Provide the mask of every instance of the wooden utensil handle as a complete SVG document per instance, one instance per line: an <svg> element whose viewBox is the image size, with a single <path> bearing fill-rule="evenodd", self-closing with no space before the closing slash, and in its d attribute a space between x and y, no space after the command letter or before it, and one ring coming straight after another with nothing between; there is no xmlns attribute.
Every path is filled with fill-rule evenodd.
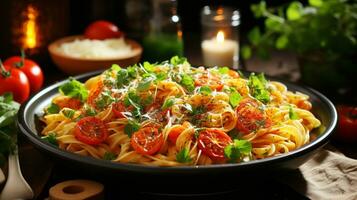
<svg viewBox="0 0 357 200"><path fill-rule="evenodd" d="M70 181L65 181L57 184L54 186L50 188L49 193L50 197L48 198L51 200L101 200L105 199L103 194L104 188L103 184L96 182L88 180L68 180Z"/></svg>

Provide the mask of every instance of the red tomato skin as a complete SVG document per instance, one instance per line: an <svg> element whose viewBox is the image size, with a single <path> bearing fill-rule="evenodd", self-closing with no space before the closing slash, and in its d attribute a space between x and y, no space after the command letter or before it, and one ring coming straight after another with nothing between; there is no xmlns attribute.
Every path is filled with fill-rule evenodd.
<svg viewBox="0 0 357 200"><path fill-rule="evenodd" d="M131 145L136 152L145 155L152 155L159 151L163 144L164 140L163 135L159 133L157 128L153 127L145 127L143 128L142 128L138 131L134 133L133 134L131 138ZM139 143L143 143L143 141L146 146L144 146Z"/></svg>
<svg viewBox="0 0 357 200"><path fill-rule="evenodd" d="M108 21L100 20L99 20L90 24L85 30L84 34L86 38L93 39L102 40L112 38L117 38L121 37L122 33L120 32L118 27L114 24Z"/></svg>
<svg viewBox="0 0 357 200"><path fill-rule="evenodd" d="M334 138L342 142L349 143L357 142L357 107L351 106L339 105L341 106L337 106L338 117L339 117L337 129L336 133L334 136Z"/></svg>
<svg viewBox="0 0 357 200"><path fill-rule="evenodd" d="M262 127L266 128L271 127L272 123L270 119L266 117L264 112L258 109L259 105L255 100L246 98L242 100L236 110L237 115L238 117L236 127L237 130L244 134L249 134L249 133L258 129ZM257 123L258 121L262 121L266 122L262 126Z"/></svg>
<svg viewBox="0 0 357 200"><path fill-rule="evenodd" d="M124 104L121 102L117 102L112 104L112 109L113 113L116 118L123 118L125 117L122 112L125 112L126 111L125 107L126 108Z"/></svg>
<svg viewBox="0 0 357 200"><path fill-rule="evenodd" d="M77 140L90 145L97 145L105 141L108 136L108 132L106 127L102 120L99 119L95 117L85 117L78 121L75 127L74 134ZM101 131L95 133L95 137L92 137L88 135L89 134L84 132L93 129L97 129L93 131ZM85 129L90 129L88 130Z"/></svg>
<svg viewBox="0 0 357 200"><path fill-rule="evenodd" d="M214 129L207 129L201 132L200 133L198 139L198 148L203 151L202 152L213 160L218 161L224 161L225 159L224 152L224 148L228 145L232 143L232 139L224 132L220 130Z"/></svg>
<svg viewBox="0 0 357 200"><path fill-rule="evenodd" d="M172 144L176 144L177 139L181 133L185 130L185 127L182 125L181 125L177 127L172 129L168 135L168 139Z"/></svg>
<svg viewBox="0 0 357 200"><path fill-rule="evenodd" d="M22 103L26 101L30 94L30 84L28 79L25 74L21 71L15 68L12 68L8 66L4 65L5 69L9 71L12 74L8 77L4 77L4 76L0 74L0 95L1 95L7 92L11 92L13 95L15 101L19 103Z"/></svg>
<svg viewBox="0 0 357 200"><path fill-rule="evenodd" d="M4 61L4 65L15 67L24 72L28 79L29 80L31 93L33 93L39 91L42 87L44 79L43 73L41 69L37 63L32 60L28 59L24 59L24 65L22 66L17 66L17 64L21 62L21 57L19 56L12 56Z"/></svg>

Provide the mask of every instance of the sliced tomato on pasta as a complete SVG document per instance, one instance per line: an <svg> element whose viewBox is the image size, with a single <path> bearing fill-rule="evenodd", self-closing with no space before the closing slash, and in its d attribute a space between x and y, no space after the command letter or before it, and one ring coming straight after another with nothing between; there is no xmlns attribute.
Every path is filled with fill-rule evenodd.
<svg viewBox="0 0 357 200"><path fill-rule="evenodd" d="M141 154L148 155L152 155L159 151L162 145L163 145L164 139L162 133L159 133L158 129L155 127L145 127L143 128L142 128L138 131L134 133L133 134L131 138L131 145L136 152Z"/></svg>
<svg viewBox="0 0 357 200"><path fill-rule="evenodd" d="M207 129L200 132L198 138L198 148L206 155L213 160L219 161L225 159L224 152L224 148L231 143L232 143L232 139L223 131L216 129Z"/></svg>
<svg viewBox="0 0 357 200"><path fill-rule="evenodd" d="M91 117L85 117L79 120L76 125L75 127L74 134L77 140L90 145L97 145L105 141L108 136L108 133L107 128L103 121L98 118L89 116Z"/></svg>
<svg viewBox="0 0 357 200"><path fill-rule="evenodd" d="M112 104L112 109L113 113L116 118L124 118L125 116L124 117L123 112L126 112L126 108L123 102L117 102ZM128 110L132 110L131 107L128 107Z"/></svg>
<svg viewBox="0 0 357 200"><path fill-rule="evenodd" d="M209 74L200 74L197 78L196 76L194 82L196 87L201 86L205 86L205 85L209 86L212 90L221 91L223 87L223 85L221 81L220 82L220 78L212 74L208 75Z"/></svg>
<svg viewBox="0 0 357 200"><path fill-rule="evenodd" d="M68 108L76 110L80 109L82 106L82 102L80 100L66 96L62 96L59 98L54 99L54 102L60 109L64 108Z"/></svg>
<svg viewBox="0 0 357 200"><path fill-rule="evenodd" d="M267 128L271 126L271 121L270 119L266 117L265 112L260 109L259 108L259 103L256 101L252 99L247 98L243 100L242 100L237 108L237 121L236 128L242 133L247 134L260 128Z"/></svg>

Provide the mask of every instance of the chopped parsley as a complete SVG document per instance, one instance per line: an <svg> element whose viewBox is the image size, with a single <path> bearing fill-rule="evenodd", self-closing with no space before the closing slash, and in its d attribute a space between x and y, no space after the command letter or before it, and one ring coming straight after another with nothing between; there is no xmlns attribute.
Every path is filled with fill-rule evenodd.
<svg viewBox="0 0 357 200"><path fill-rule="evenodd" d="M218 67L218 72L221 74L228 74L228 73L230 69L227 67L220 67L219 69Z"/></svg>
<svg viewBox="0 0 357 200"><path fill-rule="evenodd" d="M176 65L187 63L187 58L183 57L175 56L170 59L170 63L175 66L178 66Z"/></svg>
<svg viewBox="0 0 357 200"><path fill-rule="evenodd" d="M130 138L132 134L140 129L140 124L138 122L133 120L129 120L128 122L129 123L125 125L124 129L124 133L128 135Z"/></svg>
<svg viewBox="0 0 357 200"><path fill-rule="evenodd" d="M105 152L103 156L103 159L106 160L114 160L117 156L117 155L111 152Z"/></svg>
<svg viewBox="0 0 357 200"><path fill-rule="evenodd" d="M176 154L176 160L181 163L187 163L192 161L192 159L189 155L189 149L185 147L186 148L184 148Z"/></svg>
<svg viewBox="0 0 357 200"><path fill-rule="evenodd" d="M192 92L193 91L195 87L194 84L194 80L190 75L186 74L182 74L181 77L181 79L180 84L186 89L190 92Z"/></svg>
<svg viewBox="0 0 357 200"><path fill-rule="evenodd" d="M144 69L148 72L153 72L155 70L155 66L154 65L149 63L150 62L144 62L143 65Z"/></svg>
<svg viewBox="0 0 357 200"><path fill-rule="evenodd" d="M256 75L253 72L249 77L248 84L252 96L256 98L258 100L264 103L268 103L270 100L270 94L268 90L267 89L267 81L265 78L263 73Z"/></svg>
<svg viewBox="0 0 357 200"><path fill-rule="evenodd" d="M153 81L152 78L148 77L150 78L146 78L141 82L139 82L137 89L137 91L141 92L144 91L148 90L150 87Z"/></svg>
<svg viewBox="0 0 357 200"><path fill-rule="evenodd" d="M293 108L291 107L293 106L289 106L289 117L291 120L295 120L299 119L298 115L297 114Z"/></svg>
<svg viewBox="0 0 357 200"><path fill-rule="evenodd" d="M174 105L174 99L173 98L169 98L167 99L166 99L164 103L161 108L162 108L162 110L168 109L169 108Z"/></svg>
<svg viewBox="0 0 357 200"><path fill-rule="evenodd" d="M228 160L228 162L232 162L233 163L241 160L243 156L246 156L250 154L252 149L252 146L250 142L246 140L242 140L234 139L233 144L227 145L224 149L224 154L225 156Z"/></svg>
<svg viewBox="0 0 357 200"><path fill-rule="evenodd" d="M60 108L57 104L53 103L52 102L49 106L48 108L47 106L46 112L49 114L55 114L59 113L60 109Z"/></svg>
<svg viewBox="0 0 357 200"><path fill-rule="evenodd" d="M208 86L201 86L199 89L199 91L201 94L208 95L212 93L212 91L210 87Z"/></svg>
<svg viewBox="0 0 357 200"><path fill-rule="evenodd" d="M56 133L52 132L47 135L42 137L41 138L41 139L55 146L58 146L57 138L56 137Z"/></svg>
<svg viewBox="0 0 357 200"><path fill-rule="evenodd" d="M71 119L72 119L75 113L75 110L68 108L64 108L62 111L62 113L66 118Z"/></svg>
<svg viewBox="0 0 357 200"><path fill-rule="evenodd" d="M237 107L237 106L242 99L243 97L236 91L234 91L230 93L229 98L229 102L233 108Z"/></svg>
<svg viewBox="0 0 357 200"><path fill-rule="evenodd" d="M78 81L71 77L70 77L68 82L65 83L61 86L59 88L60 93L64 95L78 99L82 102L83 102L87 99L88 95L88 91L82 83Z"/></svg>

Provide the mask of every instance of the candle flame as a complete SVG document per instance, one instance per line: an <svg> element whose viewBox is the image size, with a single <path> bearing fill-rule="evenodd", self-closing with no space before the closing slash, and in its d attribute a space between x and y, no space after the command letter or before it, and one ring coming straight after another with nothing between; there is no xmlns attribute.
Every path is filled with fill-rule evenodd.
<svg viewBox="0 0 357 200"><path fill-rule="evenodd" d="M225 40L224 36L225 38L224 33L223 31L219 31L217 34L216 38L218 42L222 43L223 41L224 43L224 38Z"/></svg>
<svg viewBox="0 0 357 200"><path fill-rule="evenodd" d="M38 12L37 11L32 5L28 5L26 12L26 17L28 18L24 21L23 25L24 41L23 47L26 49L31 49L36 47L37 43L37 38L36 31L37 27L36 20L38 16Z"/></svg>

